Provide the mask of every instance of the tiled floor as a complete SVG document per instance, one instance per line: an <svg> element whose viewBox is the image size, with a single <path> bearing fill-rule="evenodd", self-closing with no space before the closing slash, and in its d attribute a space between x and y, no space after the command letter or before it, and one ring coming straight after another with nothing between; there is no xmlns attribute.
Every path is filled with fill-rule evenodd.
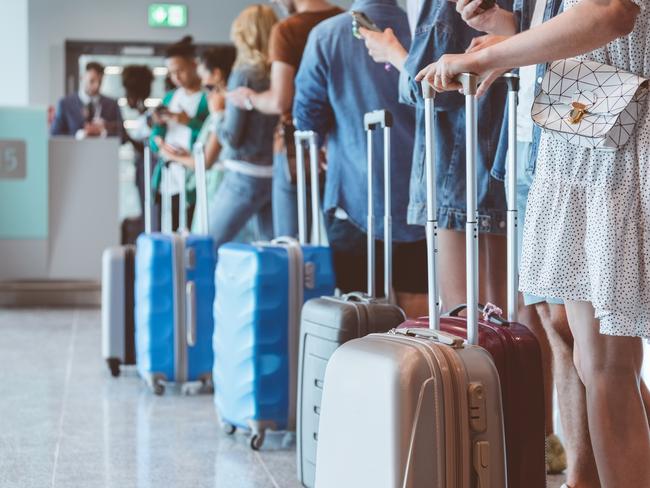
<svg viewBox="0 0 650 488"><path fill-rule="evenodd" d="M168 392L163 398L151 395L132 372L118 379L111 378L100 354L100 318L98 310L0 310L0 488L91 488L100 487L131 488L295 488L301 486L295 479L295 451L281 448L286 439L271 439L272 446L258 453L249 450L244 438L229 438L219 430L210 396L181 396ZM553 488L559 487L561 481L557 478L548 484Z"/></svg>

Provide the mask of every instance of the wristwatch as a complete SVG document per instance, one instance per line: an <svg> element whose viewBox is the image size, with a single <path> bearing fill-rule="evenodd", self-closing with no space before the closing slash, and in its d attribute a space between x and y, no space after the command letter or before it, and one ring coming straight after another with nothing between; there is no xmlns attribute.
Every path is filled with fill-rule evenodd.
<svg viewBox="0 0 650 488"><path fill-rule="evenodd" d="M247 96L244 102L244 106L247 111L252 111L254 108L254 106L250 96Z"/></svg>

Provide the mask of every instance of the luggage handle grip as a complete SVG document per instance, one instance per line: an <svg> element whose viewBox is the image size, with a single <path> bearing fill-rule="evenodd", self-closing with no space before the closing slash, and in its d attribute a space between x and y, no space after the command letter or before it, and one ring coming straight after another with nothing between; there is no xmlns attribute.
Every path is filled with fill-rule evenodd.
<svg viewBox="0 0 650 488"><path fill-rule="evenodd" d="M487 319L488 320L498 325L504 326L508 325L508 321L506 321L501 315L488 314ZM460 313L468 308L467 304L461 304L456 307L445 314L448 317L460 317ZM491 310L483 304L479 304L479 312L484 314Z"/></svg>
<svg viewBox="0 0 650 488"><path fill-rule="evenodd" d="M360 292L353 292L345 294L341 297L343 301L350 302L358 302L356 303L366 302L373 297L369 297L367 294Z"/></svg>
<svg viewBox="0 0 650 488"><path fill-rule="evenodd" d="M374 130L378 126L383 129L384 128L393 126L393 118L391 113L387 110L374 110L376 111L369 112L364 115L364 126L365 130Z"/></svg>
<svg viewBox="0 0 650 488"><path fill-rule="evenodd" d="M437 330L422 328L406 328L404 329L395 329L391 332L395 334L400 334L409 337L420 337L435 340L440 343L451 347L458 348L463 347L465 343L463 339L453 335Z"/></svg>
<svg viewBox="0 0 650 488"><path fill-rule="evenodd" d="M192 281L188 281L186 284L186 324L187 340L188 346L192 347L196 345L197 337L197 321L196 284Z"/></svg>

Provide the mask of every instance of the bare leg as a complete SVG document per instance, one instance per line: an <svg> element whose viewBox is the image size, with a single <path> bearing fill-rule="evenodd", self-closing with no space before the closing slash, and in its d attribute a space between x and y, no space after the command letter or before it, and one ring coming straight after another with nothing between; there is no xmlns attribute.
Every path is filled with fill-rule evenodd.
<svg viewBox="0 0 650 488"><path fill-rule="evenodd" d="M438 244L440 253L439 264L439 275L442 301L444 310L448 310L466 301L465 258L465 233L460 231L440 230ZM492 302L505 310L507 289L506 284L506 240L504 236L489 234L481 234L479 242L479 298L482 303Z"/></svg>
<svg viewBox="0 0 650 488"><path fill-rule="evenodd" d="M575 338L574 350L576 367L585 386L589 429L594 455L602 485L607 488L650 487L650 431L640 389L640 372L643 355L641 339L634 337L617 337L601 335L590 302L567 302L566 307L571 330Z"/></svg>
<svg viewBox="0 0 650 488"><path fill-rule="evenodd" d="M568 467L566 472L567 476L567 484L573 488L580 488L584 487L595 488L600 486L595 460L593 455L587 422L586 404L584 387L578 375L573 362L573 339L566 316L564 306L545 303L539 303L536 307L547 334L553 356L554 374L557 389L560 414L564 436L564 443L567 454Z"/></svg>

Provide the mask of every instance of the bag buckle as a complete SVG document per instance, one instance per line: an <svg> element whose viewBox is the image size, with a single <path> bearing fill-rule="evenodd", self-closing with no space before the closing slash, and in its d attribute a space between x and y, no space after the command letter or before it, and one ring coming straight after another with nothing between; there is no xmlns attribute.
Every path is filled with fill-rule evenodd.
<svg viewBox="0 0 650 488"><path fill-rule="evenodd" d="M570 104L572 108L569 114L569 119L570 123L575 124L580 123L587 113L588 108L586 104L579 102L575 101Z"/></svg>

